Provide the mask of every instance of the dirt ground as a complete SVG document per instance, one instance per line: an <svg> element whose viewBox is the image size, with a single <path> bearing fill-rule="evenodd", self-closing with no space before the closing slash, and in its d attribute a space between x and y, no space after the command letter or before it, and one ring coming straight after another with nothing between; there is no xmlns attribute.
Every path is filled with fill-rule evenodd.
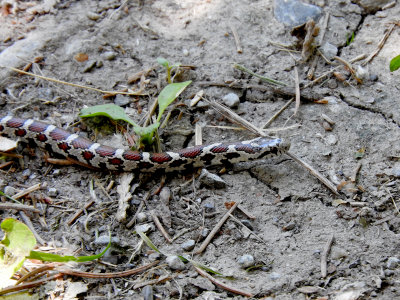
<svg viewBox="0 0 400 300"><path fill-rule="evenodd" d="M156 266L136 275L107 279L67 276L32 290L36 299L240 299L247 298L217 286L197 272L191 263L171 262L147 246L135 232L135 226L142 225L152 242L165 254L184 255L221 273L226 277L212 276L225 284L260 299L400 299L400 251L398 206L400 169L400 71L389 72L389 61L400 53L400 28L392 22L399 22L400 8L398 1L376 1L322 0L308 1L322 9L316 45L329 43L338 48L337 56L348 62L364 53L364 58L353 63L354 75L338 59L324 60L317 49L307 62L302 59L298 39L291 35L291 28L274 19L274 4L272 0L142 1L19 1L3 0L0 26L0 114L41 120L72 131L81 131L88 137L110 145L127 145L114 135L98 134L91 128L78 123L80 110L87 106L122 101L124 110L137 122L143 119L157 95L166 84L164 70L155 61L159 56L192 68L184 68L174 81L193 80L173 107L168 125L160 131L163 150L172 150L194 145L195 124L202 126L203 143L244 140L255 137L249 132L208 126L235 126L204 101L192 107L189 101L202 89L206 99L224 103L224 95L236 92L241 102L231 110L260 128L290 99L295 91L296 66L303 97L296 115L294 102L268 128L268 134L291 141L291 152L310 164L339 188L339 195L335 195L305 169L286 155L270 160L236 165L220 175L218 167L208 170L224 179L223 187L205 183L191 174L166 173L164 186L172 193L170 199L156 192L164 175L158 173L153 176L115 174L90 170L83 167L50 165L43 158L43 149L18 149L24 158L1 170L0 190L15 193L39 183L41 188L22 201L26 204L34 205L42 212L38 215L27 214L46 248L63 254L92 255L104 249L110 229L113 239L113 249L99 262L67 266L73 269L89 272L111 273L133 269L160 260ZM130 76L149 68L144 88L145 96L104 97L100 92L17 74L6 67L24 67L32 63L29 72L106 91L139 90L139 80L129 84ZM222 218L233 201L241 204L222 226L203 253L195 254L207 235ZM261 80L233 68L233 63L238 63L259 74L287 83L287 88L274 87ZM155 225L152 213L157 215L173 240L169 244ZM376 50L380 40L393 29L377 55L369 61L365 58ZM1 211L1 218L10 217L21 219L20 212ZM238 53L233 31L237 31L243 53ZM67 223L80 208L85 210L73 223ZM80 53L87 54L88 60L79 63L75 56ZM246 259L253 268L246 271L241 262ZM125 196L127 209L120 209ZM314 83L310 82L326 73L325 77ZM314 75L306 77L314 65ZM186 244L195 240L194 249ZM322 275L325 263L327 276Z"/></svg>

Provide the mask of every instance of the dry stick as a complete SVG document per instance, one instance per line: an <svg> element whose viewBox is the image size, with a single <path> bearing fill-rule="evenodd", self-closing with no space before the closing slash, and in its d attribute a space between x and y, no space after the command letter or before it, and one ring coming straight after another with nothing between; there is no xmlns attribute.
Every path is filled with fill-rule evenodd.
<svg viewBox="0 0 400 300"><path fill-rule="evenodd" d="M62 277L64 275L60 273L57 274L40 280L39 280L18 285L14 286L7 287L0 290L0 296L3 295L13 292L23 290L32 288L43 284L46 282L58 279Z"/></svg>
<svg viewBox="0 0 400 300"><path fill-rule="evenodd" d="M321 255L321 274L322 278L325 278L327 275L327 257L329 253L334 240L334 235L332 234L329 239L325 246L323 251Z"/></svg>
<svg viewBox="0 0 400 300"><path fill-rule="evenodd" d="M96 273L77 271L70 269L64 269L58 271L62 274L81 277L88 278L112 278L123 277L133 275L144 271L158 264L159 262L158 260L147 265L139 267L138 268L120 272L110 273Z"/></svg>
<svg viewBox="0 0 400 300"><path fill-rule="evenodd" d="M219 113L228 119L232 122L236 124L238 124L252 132L260 136L266 136L266 134L261 130L252 124L235 113L225 106L214 101L209 101L205 99L203 99L212 105Z"/></svg>
<svg viewBox="0 0 400 300"><path fill-rule="evenodd" d="M215 226L212 231L211 231L207 237L203 242L200 247L195 253L198 254L202 253L206 248L215 235L220 229L225 222L236 208L239 204L237 201L230 209L221 219Z"/></svg>
<svg viewBox="0 0 400 300"><path fill-rule="evenodd" d="M294 67L295 79L295 92L296 96L295 97L296 101L295 110L293 115L296 115L300 105L300 92L299 79L297 67Z"/></svg>
<svg viewBox="0 0 400 300"><path fill-rule="evenodd" d="M109 91L105 91L95 88L92 87L75 84L52 78L39 75L24 71L11 67L7 67L10 69L14 71L22 74L31 76L39 78L45 80L57 83L71 86L90 90L105 94L117 95L118 94L135 96L146 95L141 92L143 91L133 92L127 92Z"/></svg>
<svg viewBox="0 0 400 300"><path fill-rule="evenodd" d="M70 219L67 223L68 226L71 226L76 220L79 217L83 214L84 210L86 210L92 206L95 202L96 201L92 200L86 204L82 210L82 208L77 211Z"/></svg>
<svg viewBox="0 0 400 300"><path fill-rule="evenodd" d="M37 184L32 186L18 193L13 196L14 199L18 199L32 192L40 189L40 185L42 184L39 183Z"/></svg>
<svg viewBox="0 0 400 300"><path fill-rule="evenodd" d="M378 44L377 48L374 50L362 64L364 66L372 60L380 51L383 47L383 46L394 29L397 24L395 23L393 23L389 29L385 34Z"/></svg>
<svg viewBox="0 0 400 300"><path fill-rule="evenodd" d="M239 37L239 36L236 29L233 25L230 25L230 27L232 31L235 41L236 45L237 53L241 54L243 52Z"/></svg>
<svg viewBox="0 0 400 300"><path fill-rule="evenodd" d="M331 74L343 66L337 66L331 70L326 72L303 87L302 89L304 89L312 86ZM364 59L366 55L364 54L362 54L350 60L350 63L353 63L358 61Z"/></svg>
<svg viewBox="0 0 400 300"><path fill-rule="evenodd" d="M44 265L35 269L21 277L15 284L16 285L20 284L30 278L40 273L41 273L54 269L55 265L53 264L47 264L49 265Z"/></svg>
<svg viewBox="0 0 400 300"><path fill-rule="evenodd" d="M19 210L28 211L36 213L40 213L40 210L32 206L25 205L21 204L3 203L0 203L0 210L12 209L13 210Z"/></svg>
<svg viewBox="0 0 400 300"><path fill-rule="evenodd" d="M271 84L282 86L288 86L286 83L275 80L264 76L258 75L260 74L255 73L241 65L240 65L236 63L233 66L234 68L247 73L262 80L267 82Z"/></svg>
<svg viewBox="0 0 400 300"><path fill-rule="evenodd" d="M315 170L312 166L307 163L294 154L288 151L286 154L287 155L293 159L295 161L301 165L305 168L314 176L319 180L327 187L336 195L340 195L339 194L335 186L335 185L322 175L319 171Z"/></svg>
<svg viewBox="0 0 400 300"><path fill-rule="evenodd" d="M294 98L292 98L277 112L264 124L262 128L264 129L268 127L285 109L286 111L286 109L294 100Z"/></svg>
<svg viewBox="0 0 400 300"><path fill-rule="evenodd" d="M202 139L203 141L202 134L202 127L197 123L196 122L195 129L195 143L196 147L198 145L202 145Z"/></svg>
<svg viewBox="0 0 400 300"><path fill-rule="evenodd" d="M25 224L31 231L35 237L39 244L44 245L46 244L46 241L42 239L35 229L28 216L22 211L19 212L21 218Z"/></svg>
<svg viewBox="0 0 400 300"><path fill-rule="evenodd" d="M156 226L160 231L168 243L172 243L172 239L171 238L162 225L159 219L153 210L151 213L151 215Z"/></svg>
<svg viewBox="0 0 400 300"><path fill-rule="evenodd" d="M319 36L318 44L321 45L322 45L323 40L325 35L328 24L328 23L330 16L329 12L327 12L324 19L323 24L322 24Z"/></svg>
<svg viewBox="0 0 400 300"><path fill-rule="evenodd" d="M194 267L195 269L199 274L208 279L213 283L221 288L233 293L247 297L253 297L253 294L231 287L227 285L216 279L204 271L199 268L195 266Z"/></svg>

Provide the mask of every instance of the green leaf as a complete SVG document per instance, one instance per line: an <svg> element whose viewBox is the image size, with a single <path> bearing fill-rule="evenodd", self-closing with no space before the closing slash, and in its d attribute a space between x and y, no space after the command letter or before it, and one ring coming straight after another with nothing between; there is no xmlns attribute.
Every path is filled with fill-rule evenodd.
<svg viewBox="0 0 400 300"><path fill-rule="evenodd" d="M1 228L5 233L5 237L0 243L0 289L10 284L7 282L15 272L19 270L23 263L25 258L36 245L36 240L33 234L26 225L12 218L6 218L1 224Z"/></svg>
<svg viewBox="0 0 400 300"><path fill-rule="evenodd" d="M146 127L141 127L139 126L134 128L135 133L140 136L140 143L145 143L143 144L149 145L153 143L153 137L160 124L161 123L157 122L155 123L150 125Z"/></svg>
<svg viewBox="0 0 400 300"><path fill-rule="evenodd" d="M163 254L152 242L147 236L144 232L138 231L136 231L136 232L142 239L147 245L155 251L161 254Z"/></svg>
<svg viewBox="0 0 400 300"><path fill-rule="evenodd" d="M161 65L166 68L169 68L169 61L162 57L158 57L157 60L157 62Z"/></svg>
<svg viewBox="0 0 400 300"><path fill-rule="evenodd" d="M160 93L158 97L159 112L158 114L157 121L159 122L161 119L162 115L167 107L179 96L182 92L192 81L184 81L186 82L174 83L168 84Z"/></svg>
<svg viewBox="0 0 400 300"><path fill-rule="evenodd" d="M391 72L395 71L400 68L400 55L399 55L395 57L390 61L390 70Z"/></svg>
<svg viewBox="0 0 400 300"><path fill-rule="evenodd" d="M99 116L105 116L117 121L118 120L122 120L134 126L134 127L138 127L138 125L132 120L126 114L123 108L114 104L105 104L103 105L98 105L82 109L79 115L80 117L85 118Z"/></svg>
<svg viewBox="0 0 400 300"><path fill-rule="evenodd" d="M96 259L101 258L111 246L111 236L108 244L104 250L100 253L95 255L87 256L81 256L77 257L73 256L65 256L49 253L34 251L30 251L30 255L25 258L31 259L34 259L51 262L67 262L71 261L78 262L85 262L92 261Z"/></svg>

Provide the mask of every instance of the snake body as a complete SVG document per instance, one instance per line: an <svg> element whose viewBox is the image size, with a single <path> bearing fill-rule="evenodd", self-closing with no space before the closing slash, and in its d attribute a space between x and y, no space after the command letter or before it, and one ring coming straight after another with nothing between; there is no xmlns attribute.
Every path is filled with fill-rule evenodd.
<svg viewBox="0 0 400 300"><path fill-rule="evenodd" d="M71 133L55 126L31 119L24 119L8 116L0 117L0 135L5 136L27 142L33 142L38 146L47 150L61 155L66 158L81 164L86 165L102 170L128 171L153 172L160 169L167 171L176 171L205 166L236 163L251 160L269 158L286 152L289 148L290 144L280 139L257 138L252 140L233 143L217 143L186 148L176 151L170 151L162 153L153 153L128 150L106 146L91 141L76 134Z"/></svg>

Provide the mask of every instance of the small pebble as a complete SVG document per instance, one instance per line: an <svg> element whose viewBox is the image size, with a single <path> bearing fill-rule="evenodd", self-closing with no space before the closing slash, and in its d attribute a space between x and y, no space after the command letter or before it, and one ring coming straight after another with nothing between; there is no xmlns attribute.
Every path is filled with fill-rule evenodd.
<svg viewBox="0 0 400 300"><path fill-rule="evenodd" d="M189 51L187 49L183 49L182 52L184 56L189 56Z"/></svg>
<svg viewBox="0 0 400 300"><path fill-rule="evenodd" d="M59 169L54 169L52 173L53 176L59 176L61 174L61 170Z"/></svg>
<svg viewBox="0 0 400 300"><path fill-rule="evenodd" d="M350 268L355 268L359 266L361 264L361 260L359 258L349 264L349 268L352 269Z"/></svg>
<svg viewBox="0 0 400 300"><path fill-rule="evenodd" d="M328 60L332 60L337 54L338 52L338 48L335 46L327 42L326 42L319 48L322 53Z"/></svg>
<svg viewBox="0 0 400 300"><path fill-rule="evenodd" d="M400 260L396 257L389 257L387 263L387 269L393 270L395 269L399 266Z"/></svg>
<svg viewBox="0 0 400 300"><path fill-rule="evenodd" d="M115 59L116 57L116 53L113 51L107 51L103 53L102 56L105 59L110 61Z"/></svg>
<svg viewBox="0 0 400 300"><path fill-rule="evenodd" d="M245 254L238 258L238 260L237 260L241 267L245 269L254 265L255 261L255 260L253 256L248 254Z"/></svg>
<svg viewBox="0 0 400 300"><path fill-rule="evenodd" d="M200 233L200 238L201 240L205 239L208 235L210 231L208 228L203 228Z"/></svg>
<svg viewBox="0 0 400 300"><path fill-rule="evenodd" d="M94 242L95 245L107 245L109 243L110 239L109 235L102 235L98 237L97 237ZM120 239L117 237L112 237L111 240L112 243L118 245L120 243Z"/></svg>
<svg viewBox="0 0 400 300"><path fill-rule="evenodd" d="M269 274L269 278L272 280L276 280L280 278L281 276L279 273L273 272Z"/></svg>
<svg viewBox="0 0 400 300"><path fill-rule="evenodd" d="M86 73L91 71L96 67L97 61L95 60L88 60L85 64L85 66L83 68L83 73Z"/></svg>
<svg viewBox="0 0 400 300"><path fill-rule="evenodd" d="M331 134L330 134L326 137L326 141L328 145L335 145L337 142L337 137L335 135Z"/></svg>
<svg viewBox="0 0 400 300"><path fill-rule="evenodd" d="M154 253L151 253L148 257L150 261L155 261L160 259L161 258L161 254L157 252L152 252Z"/></svg>
<svg viewBox="0 0 400 300"><path fill-rule="evenodd" d="M128 105L131 101L131 99L129 97L119 94L117 95L116 96L114 100L114 104L118 105L119 106L124 106Z"/></svg>
<svg viewBox="0 0 400 300"><path fill-rule="evenodd" d="M211 213L215 211L215 208L214 203L208 202L207 202L203 204L203 207L206 213Z"/></svg>
<svg viewBox="0 0 400 300"><path fill-rule="evenodd" d="M137 219L138 223L142 223L147 221L147 214L143 212L141 212L137 214Z"/></svg>
<svg viewBox="0 0 400 300"><path fill-rule="evenodd" d="M200 175L199 180L200 184L205 185L203 186L219 189L225 188L226 184L226 183L222 178L215 174L211 173L205 169L203 168Z"/></svg>
<svg viewBox="0 0 400 300"><path fill-rule="evenodd" d="M332 131L333 128L331 126L328 122L324 121L323 120L322 125L325 131Z"/></svg>
<svg viewBox="0 0 400 300"><path fill-rule="evenodd" d="M293 222L290 222L288 223L284 226L282 228L283 231L288 231L293 230L296 226L297 225Z"/></svg>
<svg viewBox="0 0 400 300"><path fill-rule="evenodd" d="M182 244L181 247L184 251L190 251L194 249L195 245L195 240L191 239L187 241Z"/></svg>
<svg viewBox="0 0 400 300"><path fill-rule="evenodd" d="M88 12L86 15L89 19L94 21L98 20L101 16L99 14L92 12Z"/></svg>
<svg viewBox="0 0 400 300"><path fill-rule="evenodd" d="M144 233L148 233L154 231L154 229L155 229L153 225L149 224L144 224L136 226L136 231L139 231Z"/></svg>
<svg viewBox="0 0 400 300"><path fill-rule="evenodd" d="M58 191L57 189L52 187L53 188L49 188L48 191L48 196L52 197L56 197L58 195Z"/></svg>
<svg viewBox="0 0 400 300"><path fill-rule="evenodd" d="M275 0L274 17L280 22L291 27L297 26L306 23L308 19L313 19L317 22L321 15L323 11L318 6L312 5L296 0Z"/></svg>
<svg viewBox="0 0 400 300"><path fill-rule="evenodd" d="M6 186L4 189L4 193L9 196L12 196L18 193L20 191L15 188L11 186Z"/></svg>
<svg viewBox="0 0 400 300"><path fill-rule="evenodd" d="M174 270L181 270L185 269L185 267L184 263L180 260L178 256L172 255L173 256L169 256L166 258L166 262L171 269Z"/></svg>
<svg viewBox="0 0 400 300"><path fill-rule="evenodd" d="M362 80L370 79L369 78L369 74L368 70L360 65L357 65L356 68L356 77Z"/></svg>
<svg viewBox="0 0 400 300"><path fill-rule="evenodd" d="M345 249L334 247L333 248L331 251L331 258L334 260L339 260L348 256L348 254Z"/></svg>
<svg viewBox="0 0 400 300"><path fill-rule="evenodd" d="M31 171L30 169L26 169L21 173L23 174L21 174L24 179L30 178L28 177L31 175Z"/></svg>
<svg viewBox="0 0 400 300"><path fill-rule="evenodd" d="M226 95L222 99L225 105L231 108L235 108L239 106L240 100L238 95L234 93L230 93Z"/></svg>
<svg viewBox="0 0 400 300"><path fill-rule="evenodd" d="M146 285L142 290L142 295L144 300L153 300L154 298L154 296L152 286L148 285Z"/></svg>
<svg viewBox="0 0 400 300"><path fill-rule="evenodd" d="M239 221L248 228L248 229L253 230L253 228L252 224L249 220L245 219Z"/></svg>

